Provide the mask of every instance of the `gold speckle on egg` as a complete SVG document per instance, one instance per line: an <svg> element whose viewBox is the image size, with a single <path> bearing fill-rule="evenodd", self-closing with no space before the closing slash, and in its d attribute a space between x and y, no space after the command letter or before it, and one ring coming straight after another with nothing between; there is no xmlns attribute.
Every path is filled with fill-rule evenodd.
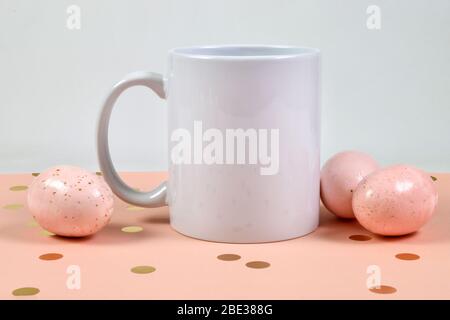
<svg viewBox="0 0 450 320"><path fill-rule="evenodd" d="M141 266L136 266L132 268L131 267L131 272L138 274L146 274L151 273L157 270L152 266L143 265Z"/></svg>
<svg viewBox="0 0 450 320"><path fill-rule="evenodd" d="M32 173L32 176L36 177L39 176L40 173L34 172L36 173Z"/></svg>
<svg viewBox="0 0 450 320"><path fill-rule="evenodd" d="M351 240L358 241L368 241L372 239L372 237L367 235L362 235L356 234L358 235L353 235L349 236L350 241Z"/></svg>
<svg viewBox="0 0 450 320"><path fill-rule="evenodd" d="M235 261L240 259L242 257L236 254L222 254L217 256L217 259L224 261Z"/></svg>
<svg viewBox="0 0 450 320"><path fill-rule="evenodd" d="M263 261L253 261L246 263L246 266L250 268L256 269L260 269L267 268L270 266L270 263Z"/></svg>
<svg viewBox="0 0 450 320"><path fill-rule="evenodd" d="M38 294L41 291L37 288L31 287L21 287L23 288L18 288L12 291L12 295L17 296L30 296Z"/></svg>
<svg viewBox="0 0 450 320"><path fill-rule="evenodd" d="M36 220L33 219L31 220L27 223L28 228L29 227L35 227L39 226L39 225Z"/></svg>
<svg viewBox="0 0 450 320"><path fill-rule="evenodd" d="M420 259L420 256L416 254L412 253L398 253L400 254L396 254L395 257L400 260L408 260L408 261L412 260L416 260Z"/></svg>
<svg viewBox="0 0 450 320"><path fill-rule="evenodd" d="M28 189L28 186L24 185L15 185L17 186L13 186L8 189L11 191L23 191Z"/></svg>
<svg viewBox="0 0 450 320"><path fill-rule="evenodd" d="M10 210L15 210L20 209L24 206L22 204L14 203L12 204L8 204L2 207L5 209Z"/></svg>
<svg viewBox="0 0 450 320"><path fill-rule="evenodd" d="M385 285L380 285L382 286L370 288L369 290L374 293L383 294L392 294L396 292L397 290L397 289L391 286Z"/></svg>
<svg viewBox="0 0 450 320"><path fill-rule="evenodd" d="M63 256L62 254L58 253L47 253L39 256L39 259L48 261L61 259Z"/></svg>
<svg viewBox="0 0 450 320"><path fill-rule="evenodd" d="M49 237L51 236L55 236L55 234L51 232L46 230L42 230L41 233L41 235Z"/></svg>
<svg viewBox="0 0 450 320"><path fill-rule="evenodd" d="M129 233L137 233L143 231L143 228L140 226L126 226L121 229L122 232Z"/></svg>
<svg viewBox="0 0 450 320"><path fill-rule="evenodd" d="M135 206L131 205L125 208L128 210L133 211L138 211L145 210L145 208L143 207Z"/></svg>

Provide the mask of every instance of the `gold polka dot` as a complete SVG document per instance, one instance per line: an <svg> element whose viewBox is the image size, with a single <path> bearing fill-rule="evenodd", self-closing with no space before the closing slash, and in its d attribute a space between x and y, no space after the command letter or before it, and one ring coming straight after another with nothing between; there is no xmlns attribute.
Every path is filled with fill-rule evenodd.
<svg viewBox="0 0 450 320"><path fill-rule="evenodd" d="M126 226L121 229L122 232L129 233L137 233L143 231L143 228L140 226Z"/></svg>
<svg viewBox="0 0 450 320"><path fill-rule="evenodd" d="M391 286L384 285L380 285L382 286L370 288L369 290L374 293L383 294L392 294L396 292L397 290L397 289Z"/></svg>
<svg viewBox="0 0 450 320"><path fill-rule="evenodd" d="M40 173L32 173L32 176L36 177L39 176Z"/></svg>
<svg viewBox="0 0 450 320"><path fill-rule="evenodd" d="M21 204L13 203L15 204L8 204L2 207L5 209L10 210L15 210L20 209L24 206Z"/></svg>
<svg viewBox="0 0 450 320"><path fill-rule="evenodd" d="M19 288L12 291L12 294L15 296L30 296L38 294L41 291L37 288L31 287L21 287L23 288Z"/></svg>
<svg viewBox="0 0 450 320"><path fill-rule="evenodd" d="M22 185L16 185L18 186L13 186L9 188L9 190L14 191L23 191L28 189L28 186Z"/></svg>
<svg viewBox="0 0 450 320"><path fill-rule="evenodd" d="M141 266L136 266L132 268L131 267L131 272L138 274L146 274L151 273L157 270L153 267L151 266L147 266L143 265Z"/></svg>
<svg viewBox="0 0 450 320"><path fill-rule="evenodd" d="M268 268L270 265L270 263L263 261L252 261L247 263L246 262L246 266L250 268L259 269Z"/></svg>
<svg viewBox="0 0 450 320"><path fill-rule="evenodd" d="M434 176L430 176L433 181L436 181L438 179Z"/></svg>
<svg viewBox="0 0 450 320"><path fill-rule="evenodd" d="M32 220L30 220L27 224L28 227L36 227L40 225L36 222L38 221Z"/></svg>
<svg viewBox="0 0 450 320"><path fill-rule="evenodd" d="M240 259L242 257L236 254L222 254L217 256L217 259L225 261L235 261Z"/></svg>
<svg viewBox="0 0 450 320"><path fill-rule="evenodd" d="M349 236L349 239L356 241L368 241L372 239L372 237L367 235L353 235Z"/></svg>
<svg viewBox="0 0 450 320"><path fill-rule="evenodd" d="M396 258L402 260L416 260L420 259L420 256L416 254L410 253L400 253L395 255Z"/></svg>
<svg viewBox="0 0 450 320"><path fill-rule="evenodd" d="M58 253L47 253L39 256L39 259L44 260L50 261L51 260L57 260L62 258L63 256L62 254Z"/></svg>
<svg viewBox="0 0 450 320"><path fill-rule="evenodd" d="M55 236L55 234L51 232L46 230L42 230L41 233L41 235L46 236Z"/></svg>
<svg viewBox="0 0 450 320"><path fill-rule="evenodd" d="M138 211L145 210L145 208L137 206L129 205L131 206L126 207L127 210L134 211Z"/></svg>
<svg viewBox="0 0 450 320"><path fill-rule="evenodd" d="M97 173L96 171L96 175L101 176L102 176L102 174L99 170Z"/></svg>

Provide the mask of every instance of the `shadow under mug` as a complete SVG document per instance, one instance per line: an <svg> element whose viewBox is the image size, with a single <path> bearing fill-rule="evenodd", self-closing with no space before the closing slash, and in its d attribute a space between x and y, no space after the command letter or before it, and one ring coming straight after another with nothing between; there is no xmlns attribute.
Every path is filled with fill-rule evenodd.
<svg viewBox="0 0 450 320"><path fill-rule="evenodd" d="M144 207L169 206L171 227L185 235L204 240L237 243L252 243L278 241L299 237L314 231L319 221L320 149L320 108L319 104L320 76L320 53L317 49L286 46L262 46L240 45L236 46L206 46L170 49L168 76L147 72L137 72L130 74L112 88L103 104L98 126L97 146L100 165L104 178L116 195L128 203ZM108 143L108 124L114 104L123 91L132 86L146 86L167 101L169 138L169 179L150 192L140 192L129 187L118 175L112 163Z"/></svg>

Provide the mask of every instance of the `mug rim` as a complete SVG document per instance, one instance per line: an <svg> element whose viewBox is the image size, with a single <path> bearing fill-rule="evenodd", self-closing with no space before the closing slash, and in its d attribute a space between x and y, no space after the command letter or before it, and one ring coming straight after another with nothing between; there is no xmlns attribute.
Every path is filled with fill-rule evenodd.
<svg viewBox="0 0 450 320"><path fill-rule="evenodd" d="M191 46L177 47L169 50L169 54L180 57L199 59L226 60L239 60L272 59L302 57L316 55L320 55L320 50L316 48L287 45L272 45L227 44L225 45L209 45Z"/></svg>

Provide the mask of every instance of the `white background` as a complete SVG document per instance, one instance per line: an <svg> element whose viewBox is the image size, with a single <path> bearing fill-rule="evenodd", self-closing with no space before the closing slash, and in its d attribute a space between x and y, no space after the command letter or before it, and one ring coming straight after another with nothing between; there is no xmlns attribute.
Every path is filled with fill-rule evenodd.
<svg viewBox="0 0 450 320"><path fill-rule="evenodd" d="M254 44L286 44L315 47L322 49L322 160L341 150L354 149L369 152L383 164L410 163L431 171L450 171L450 0L349 0L345 1L327 0L158 0L70 0L0 0L0 172L39 171L56 164L74 164L93 170L98 169L95 148L95 129L101 101L110 87L130 71L141 69L165 73L168 48L187 45L241 43ZM167 169L166 112L165 103L142 87L129 90L120 100L111 123L111 149L118 169L130 171ZM379 5L382 15L381 30L368 30L366 26L366 9L371 4ZM81 8L81 30L68 30L66 8L73 3Z"/></svg>

